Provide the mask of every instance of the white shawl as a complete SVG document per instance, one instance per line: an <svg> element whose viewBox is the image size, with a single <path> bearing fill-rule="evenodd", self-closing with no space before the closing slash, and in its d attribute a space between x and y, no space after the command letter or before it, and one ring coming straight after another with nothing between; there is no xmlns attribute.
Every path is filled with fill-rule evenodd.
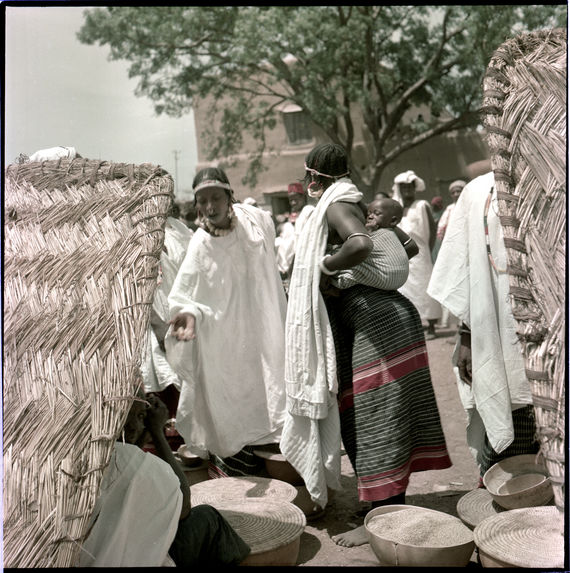
<svg viewBox="0 0 570 573"><path fill-rule="evenodd" d="M81 549L79 567L161 567L168 561L168 552L177 532L182 502L180 482L170 465L154 454L146 453L136 446L117 442L103 477L100 494L89 523L89 534Z"/></svg>
<svg viewBox="0 0 570 573"><path fill-rule="evenodd" d="M326 190L304 227L297 243L294 267L290 285L286 325L285 375L287 399L287 412L281 442L281 451L303 478L313 501L323 507L327 504L327 486L340 490L340 425L336 395L338 387L334 341L324 301L319 290L320 275L319 262L325 253L328 234L326 211L330 204L340 201L355 203L361 200L362 194L348 178L342 178Z"/></svg>
<svg viewBox="0 0 570 573"><path fill-rule="evenodd" d="M533 402L530 387L525 374L524 360L516 334L516 325L512 313L509 292L509 278L506 271L507 258L500 221L496 213L496 190L488 215L488 226L490 247L493 258L501 272L497 273L491 268L487 252L484 222L485 203L494 184L493 172L473 180L465 187L454 208L428 287L428 293L471 328L472 372L472 386L461 381L455 366L459 394L468 415L467 441L474 455L481 449L485 431L494 450L500 453L512 443L514 436L511 410Z"/></svg>

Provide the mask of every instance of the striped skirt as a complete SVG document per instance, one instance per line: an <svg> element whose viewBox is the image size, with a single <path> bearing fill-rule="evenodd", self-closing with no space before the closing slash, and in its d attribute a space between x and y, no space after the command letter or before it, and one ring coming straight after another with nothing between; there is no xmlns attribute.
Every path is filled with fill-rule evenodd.
<svg viewBox="0 0 570 573"><path fill-rule="evenodd" d="M237 477L250 476L267 477L264 460L254 454L255 446L244 446L244 448L232 456L222 458L213 454L209 454L208 475L210 479L226 477Z"/></svg>
<svg viewBox="0 0 570 573"><path fill-rule="evenodd" d="M359 500L364 501L380 501L405 492L412 472L447 468L451 466L432 384L424 335L420 317L414 305L398 291L384 291L361 285L341 291L340 297L327 298L327 307L335 340L339 383L338 396L343 444L357 477Z"/></svg>

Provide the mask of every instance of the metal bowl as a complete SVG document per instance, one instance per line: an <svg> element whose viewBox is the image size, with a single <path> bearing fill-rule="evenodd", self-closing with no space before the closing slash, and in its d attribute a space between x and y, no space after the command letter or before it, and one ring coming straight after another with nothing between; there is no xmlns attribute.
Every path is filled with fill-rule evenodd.
<svg viewBox="0 0 570 573"><path fill-rule="evenodd" d="M185 444L182 444L177 451L178 456L182 463L184 465L188 467L195 467L200 466L202 462L202 458L191 453Z"/></svg>
<svg viewBox="0 0 570 573"><path fill-rule="evenodd" d="M539 462L535 454L510 457L500 461L491 467L484 475L483 482L495 502L502 507L509 510L530 507L545 506L554 496L551 482L545 465Z"/></svg>
<svg viewBox="0 0 570 573"><path fill-rule="evenodd" d="M253 453L264 460L266 470L271 478L278 479L291 484L295 486L304 485L303 479L280 451L277 444L273 444L256 448Z"/></svg>
<svg viewBox="0 0 570 573"><path fill-rule="evenodd" d="M475 548L473 533L460 519L441 512L411 505L389 505L372 509L366 516L364 522L370 545L381 566L420 567L463 567L468 564ZM414 539L413 521L421 522L432 531L441 530L442 521L445 520L445 529L449 534L437 542L426 538L420 531ZM387 520L380 516L413 509L414 519L402 518L399 526L393 523L388 527ZM436 519L438 524L431 527L431 522Z"/></svg>

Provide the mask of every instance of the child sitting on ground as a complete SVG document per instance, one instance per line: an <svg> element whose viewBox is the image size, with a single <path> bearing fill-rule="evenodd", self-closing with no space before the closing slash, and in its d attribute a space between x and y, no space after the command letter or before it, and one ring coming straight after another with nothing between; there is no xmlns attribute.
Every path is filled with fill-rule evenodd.
<svg viewBox="0 0 570 573"><path fill-rule="evenodd" d="M366 227L370 232L374 246L372 251L363 262L349 269L340 271L331 281L332 285L340 289L347 289L357 284L361 284L384 290L395 290L401 287L407 280L409 271L409 256L405 247L414 241L405 235L397 226L403 215L403 208L400 203L392 199L380 197L372 201L368 206L368 212Z"/></svg>

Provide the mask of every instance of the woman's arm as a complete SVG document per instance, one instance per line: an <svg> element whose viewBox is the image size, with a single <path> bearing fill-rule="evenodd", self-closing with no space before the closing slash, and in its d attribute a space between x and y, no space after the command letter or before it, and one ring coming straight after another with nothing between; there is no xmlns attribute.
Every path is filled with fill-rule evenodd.
<svg viewBox="0 0 570 573"><path fill-rule="evenodd" d="M327 221L330 229L336 232L343 242L341 247L332 255L327 257L324 266L330 272L351 268L365 260L373 249L373 243L364 224L364 217L359 207L351 203L337 202L329 206L327 210Z"/></svg>
<svg viewBox="0 0 570 573"><path fill-rule="evenodd" d="M419 253L419 248L416 243L414 239L413 239L399 227L395 226L393 229L396 235L404 247L408 256L408 260L415 256Z"/></svg>
<svg viewBox="0 0 570 573"><path fill-rule="evenodd" d="M145 425L151 435L152 439L158 455L161 459L169 464L177 476L180 482L180 486L183 496L181 511L179 518L181 520L189 515L191 508L190 487L183 470L175 458L164 432L164 428L168 415L168 411L165 405L158 397L151 394L146 396L149 406L146 414Z"/></svg>

